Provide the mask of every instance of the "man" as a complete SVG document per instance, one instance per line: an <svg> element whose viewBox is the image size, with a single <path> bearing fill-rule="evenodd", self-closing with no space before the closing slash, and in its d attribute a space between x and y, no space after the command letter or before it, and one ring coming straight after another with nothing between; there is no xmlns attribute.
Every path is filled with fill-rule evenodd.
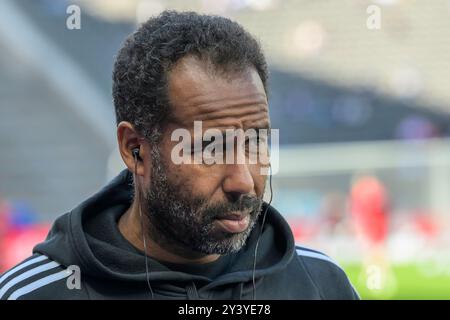
<svg viewBox="0 0 450 320"><path fill-rule="evenodd" d="M300 299L357 299L357 295L343 271L329 258L320 252L296 246L289 225L274 208L262 201L267 175L261 173L268 163L230 161L219 163L173 161L180 141L172 138L178 130L192 134L187 144L194 146L183 159L204 155L205 140L197 141L196 124L201 123L201 133L214 129L225 136L226 130L264 130L270 127L267 98L268 73L265 59L258 42L238 24L222 17L167 11L145 23L126 40L117 57L113 73L113 94L117 120L117 136L120 153L127 168L103 189L71 211L57 219L45 242L36 246L31 257L4 274L0 279L0 299ZM249 158L249 140L220 152L215 148L213 153L220 158L232 151Z"/></svg>

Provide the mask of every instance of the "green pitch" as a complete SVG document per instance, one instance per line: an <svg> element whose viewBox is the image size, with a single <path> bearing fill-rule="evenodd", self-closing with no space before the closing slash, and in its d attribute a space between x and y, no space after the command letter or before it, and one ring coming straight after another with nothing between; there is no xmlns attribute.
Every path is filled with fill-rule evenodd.
<svg viewBox="0 0 450 320"><path fill-rule="evenodd" d="M344 263L343 267L352 283L359 293L362 299L450 299L450 270L443 270L431 274L422 266L412 264L408 265L397 265L391 267L391 276L387 278L385 289L369 290L370 282L367 278L367 272L364 273L361 265L345 265Z"/></svg>

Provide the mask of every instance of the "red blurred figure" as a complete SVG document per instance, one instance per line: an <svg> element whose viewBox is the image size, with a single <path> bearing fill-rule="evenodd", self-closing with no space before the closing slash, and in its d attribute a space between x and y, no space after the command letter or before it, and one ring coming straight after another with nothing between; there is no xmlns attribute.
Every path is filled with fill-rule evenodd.
<svg viewBox="0 0 450 320"><path fill-rule="evenodd" d="M351 189L349 203L351 215L358 233L368 247L364 259L363 267L361 271L360 280L369 291L372 298L378 297L383 299L387 299L395 293L396 287L396 279L390 265L386 245L388 233L389 214L388 210L388 195L386 190L382 183L374 176L367 175L357 178Z"/></svg>
<svg viewBox="0 0 450 320"><path fill-rule="evenodd" d="M382 244L386 239L388 231L388 196L385 188L379 180L373 176L364 176L357 179L357 180L352 187L350 197L350 210L357 229L360 234L368 243L370 245L376 246Z"/></svg>

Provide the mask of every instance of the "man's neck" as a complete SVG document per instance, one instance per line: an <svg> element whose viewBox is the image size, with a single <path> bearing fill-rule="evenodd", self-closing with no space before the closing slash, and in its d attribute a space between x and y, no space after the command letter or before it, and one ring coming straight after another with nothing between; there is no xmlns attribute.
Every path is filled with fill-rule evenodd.
<svg viewBox="0 0 450 320"><path fill-rule="evenodd" d="M141 224L141 218L136 200L132 204L129 208L120 218L118 224L119 229L123 236L134 246L156 260L173 263L186 264L202 264L214 261L218 259L220 255L215 254L211 255L207 255L193 251L184 247L172 245L172 246L167 245L165 246L153 240L155 238L159 235L149 233L150 228L145 228L147 231L145 235L146 249L144 246ZM147 218L143 215L142 219Z"/></svg>

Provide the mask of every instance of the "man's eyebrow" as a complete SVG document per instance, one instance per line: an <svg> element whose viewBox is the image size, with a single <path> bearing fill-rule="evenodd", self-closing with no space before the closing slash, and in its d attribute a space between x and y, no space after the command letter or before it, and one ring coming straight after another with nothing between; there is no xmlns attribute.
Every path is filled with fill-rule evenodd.
<svg viewBox="0 0 450 320"><path fill-rule="evenodd" d="M268 123L265 124L260 126L256 126L252 128L258 130L262 129L266 129L270 131L272 129L270 124Z"/></svg>
<svg viewBox="0 0 450 320"><path fill-rule="evenodd" d="M247 129L263 130L268 130L269 134L270 132L272 128L271 129L271 124L268 122L264 122L263 124L259 125L252 126Z"/></svg>

